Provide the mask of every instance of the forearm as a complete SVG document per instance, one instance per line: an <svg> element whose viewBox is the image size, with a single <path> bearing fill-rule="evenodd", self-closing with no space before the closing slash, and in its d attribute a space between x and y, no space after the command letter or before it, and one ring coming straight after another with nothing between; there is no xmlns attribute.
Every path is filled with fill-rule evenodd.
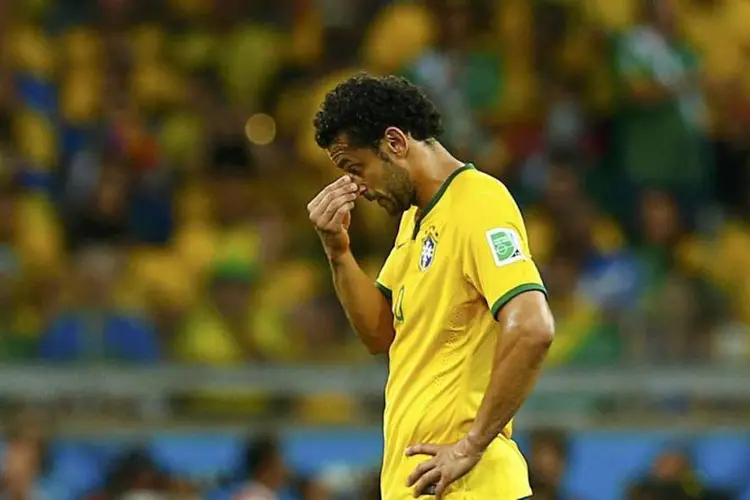
<svg viewBox="0 0 750 500"><path fill-rule="evenodd" d="M520 334L514 335L509 344L498 343L489 384L470 432L468 438L481 449L485 449L508 424L532 391L541 371L544 360L552 338L544 335L532 335Z"/></svg>
<svg viewBox="0 0 750 500"><path fill-rule="evenodd" d="M359 266L351 253L347 252L341 256L330 260L334 285L338 297L352 326L369 351L374 354L386 352L394 338L393 319L390 304L371 279Z"/></svg>

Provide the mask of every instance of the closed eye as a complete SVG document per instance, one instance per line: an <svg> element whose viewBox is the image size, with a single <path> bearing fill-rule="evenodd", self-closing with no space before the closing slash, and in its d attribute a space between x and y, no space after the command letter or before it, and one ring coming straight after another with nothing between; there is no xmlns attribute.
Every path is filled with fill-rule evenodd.
<svg viewBox="0 0 750 500"><path fill-rule="evenodd" d="M357 176L361 176L363 170L361 165L355 164L357 165L351 165L347 166L346 171L351 174Z"/></svg>

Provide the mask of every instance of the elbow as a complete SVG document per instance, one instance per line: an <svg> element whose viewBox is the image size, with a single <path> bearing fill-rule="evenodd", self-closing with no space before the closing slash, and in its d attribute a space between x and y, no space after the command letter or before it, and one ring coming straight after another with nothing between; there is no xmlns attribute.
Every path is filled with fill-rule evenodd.
<svg viewBox="0 0 750 500"><path fill-rule="evenodd" d="M370 337L369 341L365 342L365 345L368 351L372 355L386 354L389 350L395 336L395 332L386 330L384 331L379 331L377 334Z"/></svg>
<svg viewBox="0 0 750 500"><path fill-rule="evenodd" d="M549 318L549 320L528 322L527 324L519 325L518 334L519 341L523 343L529 350L545 354L550 349L555 337L555 330L553 321Z"/></svg>
<svg viewBox="0 0 750 500"><path fill-rule="evenodd" d="M366 347L369 353L374 356L383 354L387 353L389 349L389 345L382 343L367 343Z"/></svg>

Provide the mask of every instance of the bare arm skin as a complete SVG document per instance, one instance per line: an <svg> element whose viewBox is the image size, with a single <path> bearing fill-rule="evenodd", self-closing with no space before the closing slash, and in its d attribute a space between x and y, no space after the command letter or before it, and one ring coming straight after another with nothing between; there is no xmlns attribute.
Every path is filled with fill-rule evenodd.
<svg viewBox="0 0 750 500"><path fill-rule="evenodd" d="M330 261L335 289L338 297L343 306L349 321L371 354L378 354L387 352L395 336L391 306L388 300L359 266L351 253L347 253L338 258Z"/></svg>
<svg viewBox="0 0 750 500"><path fill-rule="evenodd" d="M395 336L393 325L393 318L389 301L377 288L374 283L359 266L350 250L350 241L348 233L351 217L350 213L359 194L359 187L345 176L325 187L308 205L309 216L321 240L332 270L334 286L339 299L352 326L370 353L377 354L387 352Z"/></svg>

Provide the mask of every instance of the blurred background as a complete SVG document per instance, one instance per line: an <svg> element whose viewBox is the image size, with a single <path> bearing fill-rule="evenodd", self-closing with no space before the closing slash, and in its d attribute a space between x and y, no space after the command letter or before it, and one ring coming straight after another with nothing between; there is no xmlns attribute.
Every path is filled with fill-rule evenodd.
<svg viewBox="0 0 750 500"><path fill-rule="evenodd" d="M0 0L0 420L3 424L0 477L3 498L44 499L178 498L255 499L272 490L285 499L376 499L385 359L369 357L349 329L331 288L326 262L306 215L305 204L337 174L313 142L312 118L326 90L362 68L376 74L398 73L423 86L445 115L445 142L458 156L505 181L522 206L533 250L549 290L559 329L544 378L517 420L518 438L530 461L536 499L611 500L750 499L750 12L749 0L149 0ZM397 222L365 202L356 208L352 231L356 255L374 278L389 249Z"/></svg>

